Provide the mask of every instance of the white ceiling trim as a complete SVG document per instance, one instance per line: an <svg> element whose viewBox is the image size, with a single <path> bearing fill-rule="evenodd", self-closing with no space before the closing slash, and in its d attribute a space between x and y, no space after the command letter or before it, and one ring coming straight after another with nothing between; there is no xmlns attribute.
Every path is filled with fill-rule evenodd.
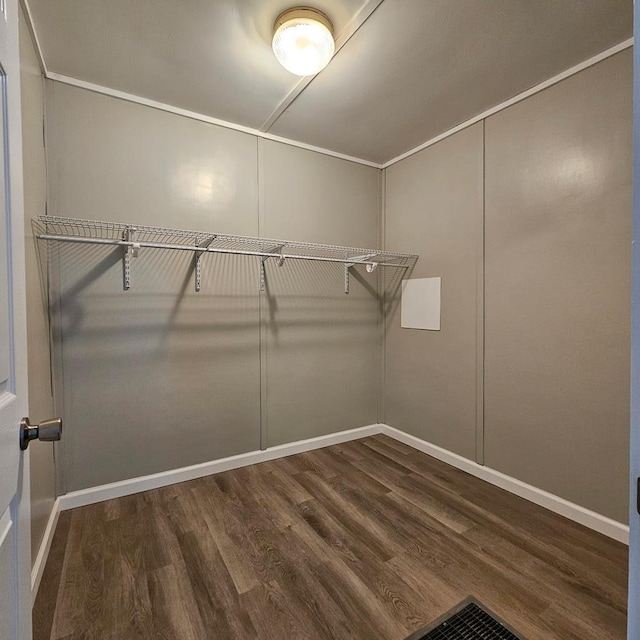
<svg viewBox="0 0 640 640"><path fill-rule="evenodd" d="M367 20L382 3L385 0L371 0L365 4L336 37L335 42L336 47L334 57L340 50ZM313 81L318 76L316 75L302 78L291 90L279 104L261 126L260 130L265 132L269 131L279 118L298 97Z"/></svg>
<svg viewBox="0 0 640 640"><path fill-rule="evenodd" d="M32 36L37 55L40 65L40 67L46 77L47 77L48 71L43 54L40 42L36 30L28 0L20 0L22 5L27 22L27 26Z"/></svg>
<svg viewBox="0 0 640 640"><path fill-rule="evenodd" d="M385 169L441 141L446 138L511 106L562 81L608 58L633 46L634 41L632 37L602 52L519 94L456 126L402 154L381 165Z"/></svg>
<svg viewBox="0 0 640 640"><path fill-rule="evenodd" d="M98 85L52 72L47 67L40 42L37 33L28 0L20 0L23 6L28 28L32 35L38 59L45 78L73 86L153 108L230 129L238 131L273 141L379 169L383 168L380 164L301 142L267 133L266 129L262 131L176 107L163 103ZM340 47L344 45L348 40L384 0L371 0L371 3L364 5L356 15L345 27L340 35L341 40ZM276 119L293 101L309 83L314 76L302 86L279 113ZM275 119L269 123L269 127L274 123ZM293 91L299 89L297 84ZM282 104L290 97L290 93Z"/></svg>
<svg viewBox="0 0 640 640"><path fill-rule="evenodd" d="M42 70L45 78L124 100L252 135L262 139L266 139L379 169L385 169L429 147L466 128L570 77L608 58L633 46L634 38L630 38L592 57L452 128L402 154L384 163L377 163L294 140L270 134L266 131L254 129L159 102L55 73L48 70L32 16L28 0L19 0L22 4ZM363 6L340 34L342 48L348 40L385 0L372 0ZM275 122L311 82L315 76L298 83L262 126L263 130L270 128Z"/></svg>
<svg viewBox="0 0 640 640"><path fill-rule="evenodd" d="M301 142L267 133L248 127L209 116L124 92L52 72L45 73L47 79L141 105L233 130L258 137L330 156L379 169L383 168L380 164Z"/></svg>

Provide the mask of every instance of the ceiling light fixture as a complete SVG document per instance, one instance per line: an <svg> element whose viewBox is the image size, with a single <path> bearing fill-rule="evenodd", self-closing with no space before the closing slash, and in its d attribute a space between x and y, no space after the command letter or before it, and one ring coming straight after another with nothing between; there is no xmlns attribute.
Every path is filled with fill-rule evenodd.
<svg viewBox="0 0 640 640"><path fill-rule="evenodd" d="M304 76L314 75L326 67L335 52L335 44L333 38L333 25L327 16L318 10L308 7L295 7L287 10L280 14L275 22L272 46L275 56L283 67L295 75Z"/></svg>

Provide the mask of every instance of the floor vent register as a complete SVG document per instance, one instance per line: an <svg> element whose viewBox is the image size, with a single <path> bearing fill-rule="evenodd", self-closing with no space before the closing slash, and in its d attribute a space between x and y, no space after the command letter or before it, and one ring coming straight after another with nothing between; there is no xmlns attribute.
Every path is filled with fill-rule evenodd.
<svg viewBox="0 0 640 640"><path fill-rule="evenodd" d="M476 600L472 598L468 598L427 627L416 632L407 638L407 640L524 640Z"/></svg>

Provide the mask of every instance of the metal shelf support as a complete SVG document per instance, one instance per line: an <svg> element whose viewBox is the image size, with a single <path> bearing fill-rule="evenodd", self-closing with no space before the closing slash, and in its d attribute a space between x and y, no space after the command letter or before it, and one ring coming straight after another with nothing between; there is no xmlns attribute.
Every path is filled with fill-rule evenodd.
<svg viewBox="0 0 640 640"><path fill-rule="evenodd" d="M267 249L265 253L273 255L263 255L260 260L259 269L259 289L262 293L265 289L266 277L265 266L265 262L271 257L275 257L276 254L280 254L279 258L283 257L281 255L284 243L275 246Z"/></svg>
<svg viewBox="0 0 640 640"><path fill-rule="evenodd" d="M134 241L136 229L135 227L125 227L123 234L123 240L126 244L123 245L123 290L127 291L130 289L131 279L131 257L137 258L139 254L140 244Z"/></svg>
<svg viewBox="0 0 640 640"><path fill-rule="evenodd" d="M195 251L194 256L195 265L194 263L195 284L195 292L200 292L201 288L201 257L204 251ZM210 245L215 239L217 235L212 235L207 238L201 242L198 242L198 237L196 237L196 243L199 247L204 249L210 246Z"/></svg>
<svg viewBox="0 0 640 640"><path fill-rule="evenodd" d="M349 269L357 264L362 264L363 262L366 266L366 270L370 273L374 271L377 266L377 263L369 262L374 258L380 255L380 252L375 252L362 255L348 257L349 262L344 265L344 292L348 295L350 291L350 278Z"/></svg>

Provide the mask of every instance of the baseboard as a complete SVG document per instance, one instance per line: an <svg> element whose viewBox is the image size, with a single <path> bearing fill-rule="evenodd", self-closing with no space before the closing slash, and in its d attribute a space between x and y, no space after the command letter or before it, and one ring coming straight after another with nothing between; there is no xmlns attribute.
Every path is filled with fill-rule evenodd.
<svg viewBox="0 0 640 640"><path fill-rule="evenodd" d="M32 571L32 596L35 600L50 549L60 511L92 504L218 473L382 433L470 474L623 543L629 544L629 528L625 525L490 468L480 465L461 456L384 424L376 424L277 446L261 451L255 451L222 459L69 493L55 500Z"/></svg>
<svg viewBox="0 0 640 640"><path fill-rule="evenodd" d="M629 545L629 527L557 496L487 467L478 464L463 457L387 425L381 425L382 433L446 463L556 513L625 544Z"/></svg>
<svg viewBox="0 0 640 640"><path fill-rule="evenodd" d="M53 504L36 558L32 568L31 579L32 605L35 601L49 553L56 528L60 512L60 498L57 498Z"/></svg>
<svg viewBox="0 0 640 640"><path fill-rule="evenodd" d="M90 488L68 493L59 498L59 507L61 511L141 492L263 462L378 434L382 431L381 425L375 424L327 435L272 447L265 450L249 452L213 461Z"/></svg>

